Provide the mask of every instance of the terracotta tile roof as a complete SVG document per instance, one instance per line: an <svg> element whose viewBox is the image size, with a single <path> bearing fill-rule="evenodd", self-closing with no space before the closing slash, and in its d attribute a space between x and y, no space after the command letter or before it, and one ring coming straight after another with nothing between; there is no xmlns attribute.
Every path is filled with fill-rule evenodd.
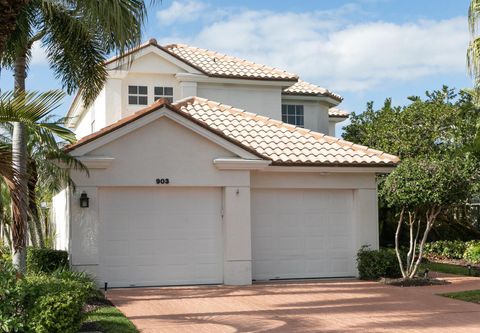
<svg viewBox="0 0 480 333"><path fill-rule="evenodd" d="M206 124L210 127L221 132L225 136L232 138L244 146L249 147L268 159L273 160L272 164L313 165L394 165L399 161L398 157L322 134L274 120L202 98L195 97L173 105L179 107L180 111L184 112Z"/></svg>
<svg viewBox="0 0 480 333"><path fill-rule="evenodd" d="M348 118L349 114L349 113L343 110L336 108L331 108L328 110L328 114L330 117L347 118Z"/></svg>
<svg viewBox="0 0 480 333"><path fill-rule="evenodd" d="M218 77L236 78L249 79L276 80L297 81L298 77L297 75L275 68L259 64L245 60L212 51L182 44L172 44L163 47L163 49L190 65L196 68L209 76Z"/></svg>
<svg viewBox="0 0 480 333"><path fill-rule="evenodd" d="M70 151L109 133L165 106L169 109L193 121L203 127L215 133L262 158L272 160L272 165L323 166L395 166L399 161L398 157L336 138L287 124L212 101L197 97L192 97L171 105L163 99L142 110L80 140L76 143L67 147L66 151Z"/></svg>
<svg viewBox="0 0 480 333"><path fill-rule="evenodd" d="M283 90L283 95L290 95L313 96L325 96L330 97L336 100L341 101L343 100L343 97L330 91L325 88L321 87L315 85L302 80L298 80L298 82L287 88Z"/></svg>

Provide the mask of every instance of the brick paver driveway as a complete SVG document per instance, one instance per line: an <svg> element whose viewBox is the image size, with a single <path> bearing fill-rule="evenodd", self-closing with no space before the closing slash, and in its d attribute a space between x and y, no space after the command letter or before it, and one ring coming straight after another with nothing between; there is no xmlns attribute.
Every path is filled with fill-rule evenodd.
<svg viewBox="0 0 480 333"><path fill-rule="evenodd" d="M405 332L437 333L442 332L476 333L480 332L480 305L449 299L434 294L443 292L476 289L480 289L480 279L464 277L448 277L452 284L447 286L414 287L404 288L381 285L377 283L351 280L289 282L261 284L243 287L221 286L182 287L132 289L116 289L108 291L108 296L118 308L129 317L142 333L169 333L266 332L270 333L291 332Z"/></svg>

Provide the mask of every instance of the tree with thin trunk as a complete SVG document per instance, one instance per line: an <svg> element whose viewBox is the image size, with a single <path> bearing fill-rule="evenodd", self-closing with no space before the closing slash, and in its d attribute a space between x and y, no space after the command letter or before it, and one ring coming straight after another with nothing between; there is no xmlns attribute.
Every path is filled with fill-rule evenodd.
<svg viewBox="0 0 480 333"><path fill-rule="evenodd" d="M79 88L82 92L82 97L85 104L91 103L102 89L107 77L104 61L111 52L122 54L127 50L138 45L141 40L141 30L146 14L144 0L69 0L65 1L55 0L30 0L17 17L15 30L9 36L1 61L3 66L14 69L15 83L14 91L18 94L25 90L25 82L33 44L38 41L45 49L48 62L68 93L72 93ZM27 133L21 123L14 123L12 140L12 157L14 170L19 174L23 175L27 173ZM27 230L27 178L19 178L15 189L18 193L19 201L12 200L13 214L13 225L19 230ZM13 239L13 261L16 268L23 273L26 269L25 260L26 232L22 232L18 239Z"/></svg>
<svg viewBox="0 0 480 333"><path fill-rule="evenodd" d="M439 214L460 204L465 204L474 190L472 190L478 178L477 164L472 155L468 154L461 156L446 156L409 158L403 161L384 181L381 187L381 194L385 199L389 207L400 207L395 238L395 246L397 257L403 278L410 279L415 277L423 257L424 247L430 232L435 225ZM405 254L401 252L399 239L401 230L405 225L408 229L408 247Z"/></svg>

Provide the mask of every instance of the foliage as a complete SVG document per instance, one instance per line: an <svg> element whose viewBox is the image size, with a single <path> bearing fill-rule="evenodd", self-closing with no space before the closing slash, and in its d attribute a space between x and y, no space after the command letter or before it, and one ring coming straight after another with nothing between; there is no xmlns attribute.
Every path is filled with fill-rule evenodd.
<svg viewBox="0 0 480 333"><path fill-rule="evenodd" d="M389 207L404 207L408 209L421 209L426 210L431 207L447 207L460 202L465 202L469 197L475 182L477 163L471 157L466 154L462 156L449 156L445 158L421 157L406 159L386 178L380 192Z"/></svg>
<svg viewBox="0 0 480 333"><path fill-rule="evenodd" d="M376 280L382 277L390 277L395 278L401 276L400 268L399 268L395 252L393 249L386 249L372 250L367 246L363 246L357 253L357 266L359 274L359 278L365 280Z"/></svg>
<svg viewBox="0 0 480 333"><path fill-rule="evenodd" d="M24 301L26 324L26 332L44 333L69 332L76 333L81 323L83 306L94 289L94 284L83 275L78 273L68 273L60 271L49 275L42 274L30 275L20 282L20 286L24 291L25 296Z"/></svg>
<svg viewBox="0 0 480 333"><path fill-rule="evenodd" d="M450 241L444 240L433 242L425 243L425 253L428 254L450 259L459 259L463 258L464 253L467 247L467 243L459 240Z"/></svg>
<svg viewBox="0 0 480 333"><path fill-rule="evenodd" d="M68 255L67 251L56 250L43 248L28 248L27 253L27 268L29 273L50 273L56 270L60 269L67 268L69 264Z"/></svg>
<svg viewBox="0 0 480 333"><path fill-rule="evenodd" d="M350 141L378 149L398 156L402 159L423 156L429 156L441 154L448 152L455 152L472 143L475 139L476 128L480 115L472 100L472 95L465 91L456 92L445 86L440 90L426 93L426 98L422 99L417 96L409 97L410 104L403 106L393 106L391 99L387 99L380 110L374 110L373 102L367 103L367 109L361 114L352 113L350 117L351 123L344 128L343 138Z"/></svg>
<svg viewBox="0 0 480 333"><path fill-rule="evenodd" d="M467 247L463 257L467 262L474 264L479 264L480 262L480 243L472 243Z"/></svg>
<svg viewBox="0 0 480 333"><path fill-rule="evenodd" d="M41 42L46 52L46 57L56 77L62 81L63 86L69 95L78 89L82 90L84 99L88 104L97 96L104 84L107 75L104 62L108 55L114 52L125 54L128 49L138 46L141 39L141 29L146 17L146 7L144 1L140 0L68 1L56 1L30 0L17 19L17 25L7 41L6 46L1 59L3 67L13 68L19 57L23 55L27 58L27 66L31 56L31 48L34 42Z"/></svg>
<svg viewBox="0 0 480 333"><path fill-rule="evenodd" d="M9 260L5 260L0 257L0 332L19 332L24 326L23 297L22 291L18 286L16 272L14 268Z"/></svg>

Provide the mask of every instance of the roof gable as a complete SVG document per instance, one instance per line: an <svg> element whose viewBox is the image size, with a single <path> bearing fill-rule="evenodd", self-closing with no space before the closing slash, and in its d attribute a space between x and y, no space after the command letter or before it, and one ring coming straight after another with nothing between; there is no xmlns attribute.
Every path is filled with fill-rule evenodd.
<svg viewBox="0 0 480 333"><path fill-rule="evenodd" d="M158 119L166 117L178 123L235 154L246 159L260 159L264 157L252 149L244 147L233 140L224 137L220 135L214 130L191 117L179 113L179 111L170 105L167 100L161 99L150 106L118 121L98 131L84 137L75 143L65 147L65 151L69 152L72 156L82 156L109 143Z"/></svg>

